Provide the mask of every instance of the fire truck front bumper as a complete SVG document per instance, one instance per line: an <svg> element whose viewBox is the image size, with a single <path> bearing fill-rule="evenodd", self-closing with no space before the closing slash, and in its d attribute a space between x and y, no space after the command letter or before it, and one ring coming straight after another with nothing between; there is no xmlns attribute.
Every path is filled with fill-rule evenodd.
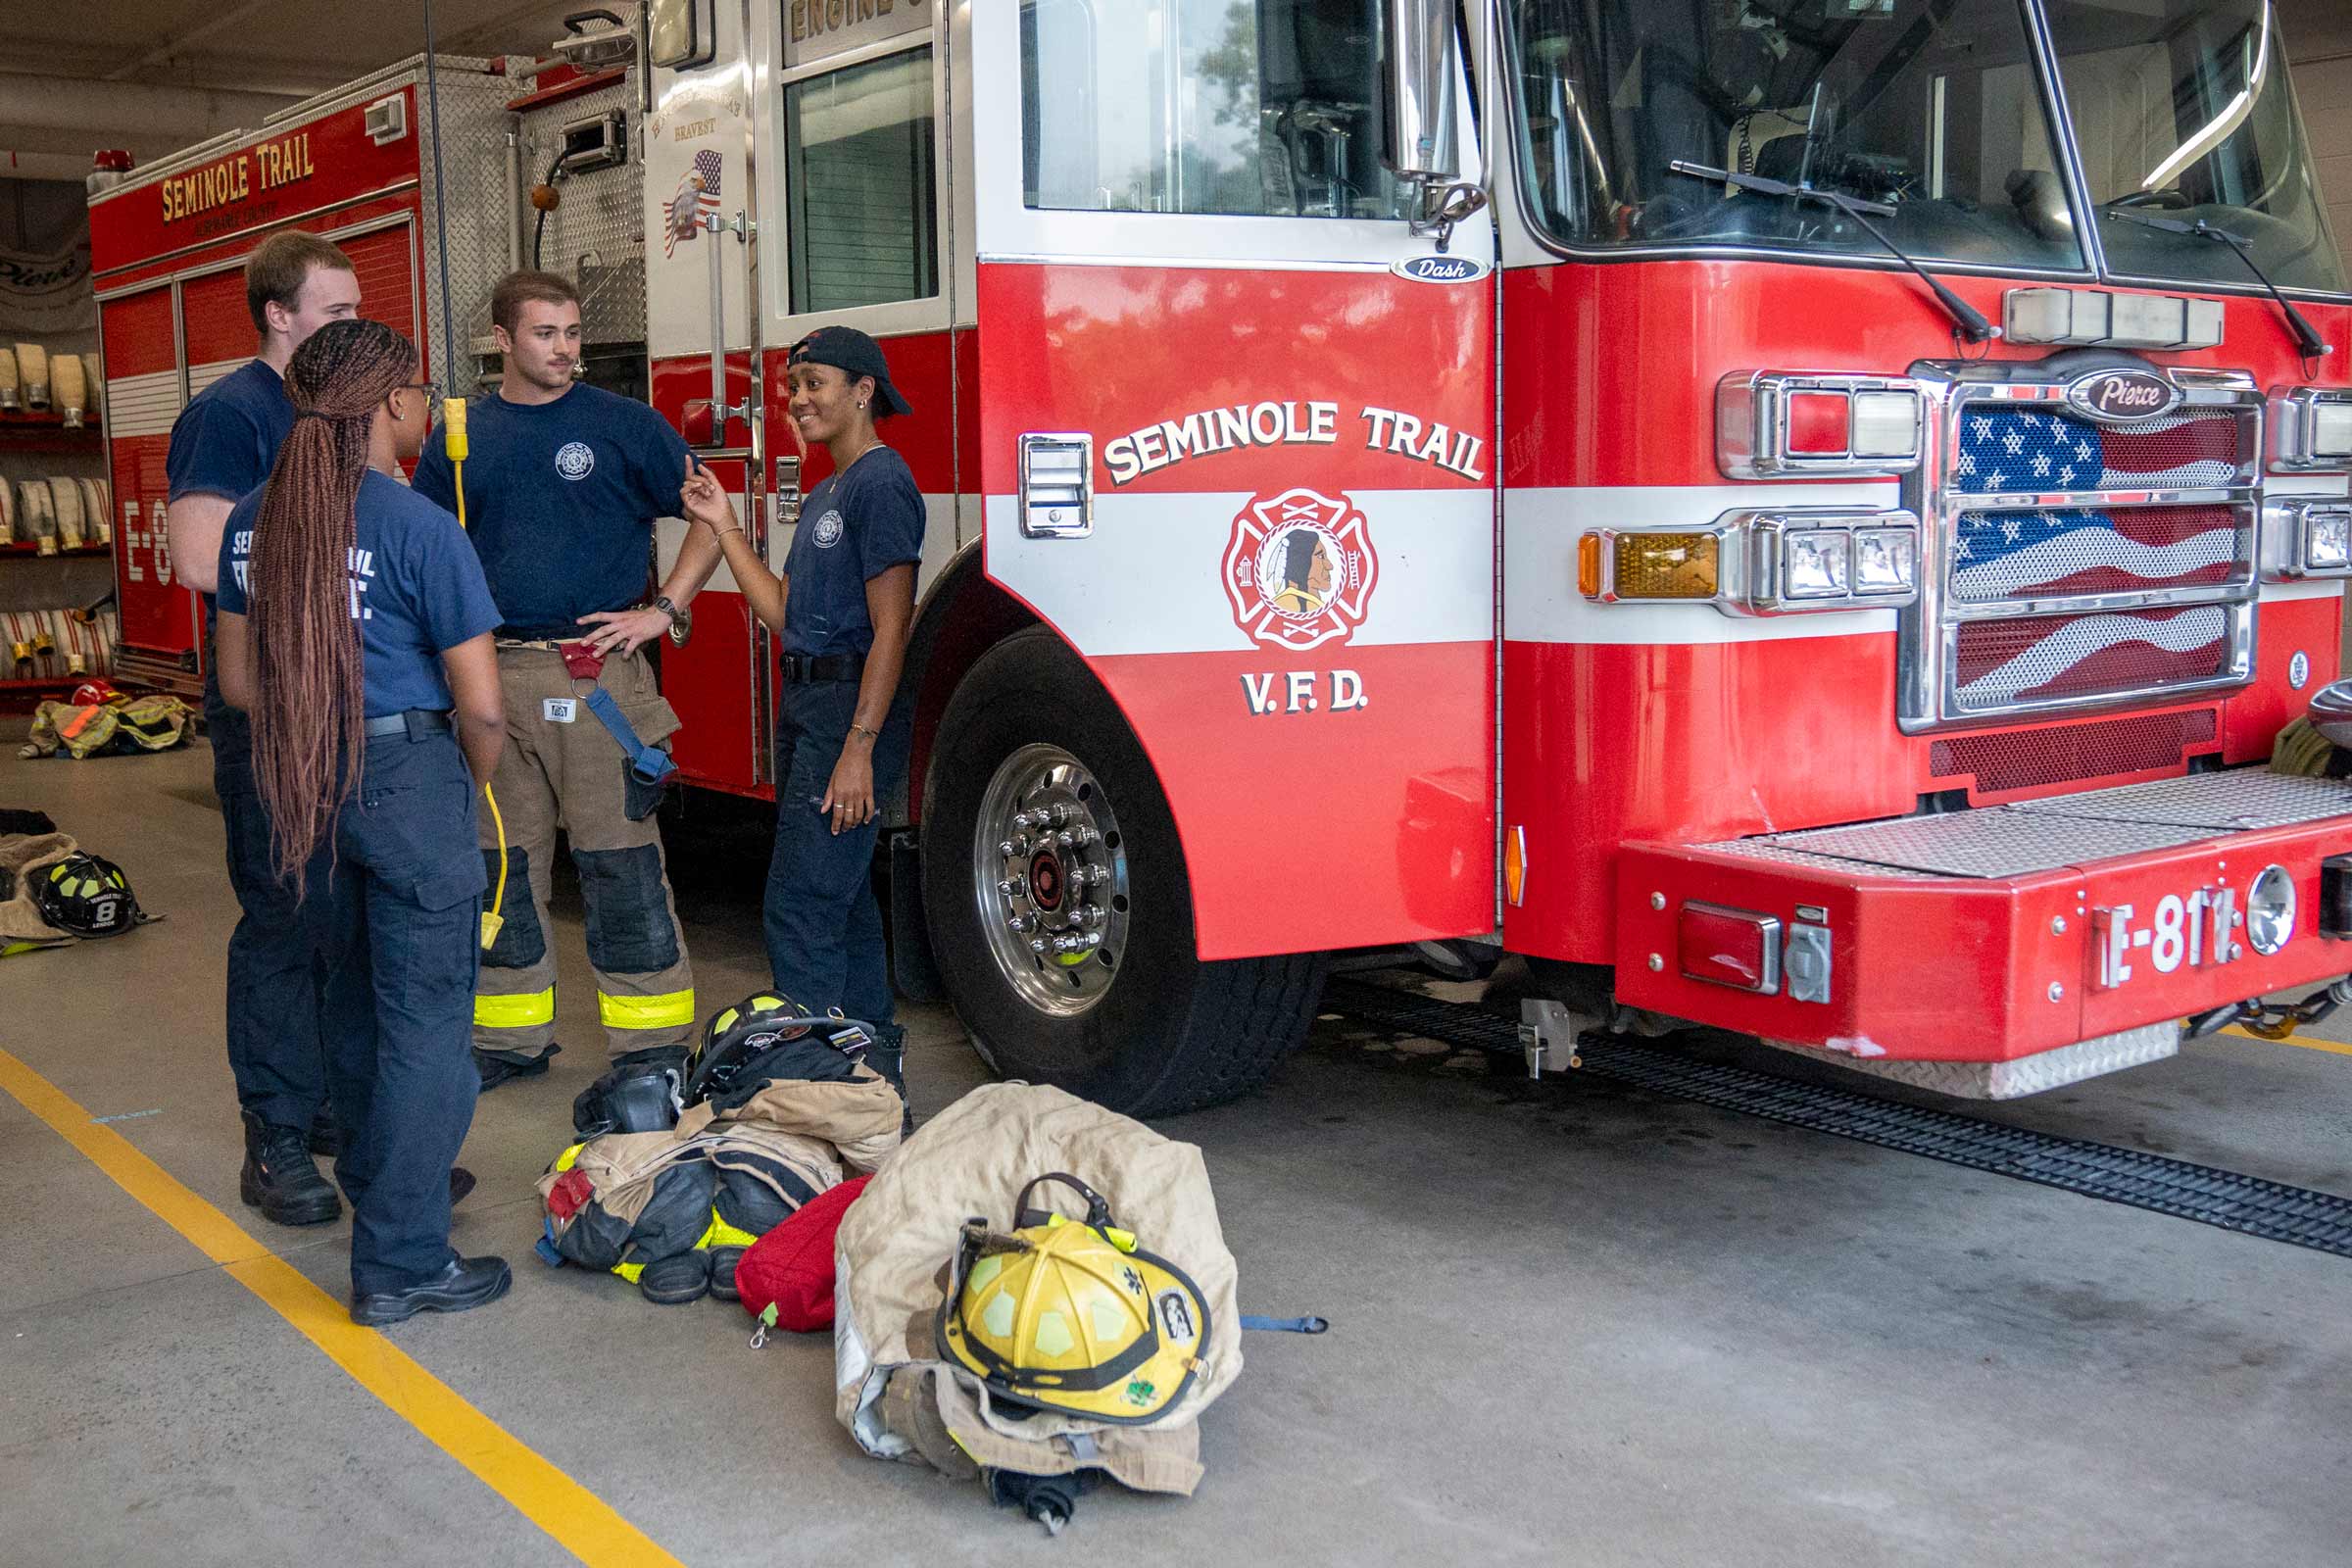
<svg viewBox="0 0 2352 1568"><path fill-rule="evenodd" d="M2262 995L2337 979L2352 967L2352 782L2287 776L2253 767L1999 807L1704 844L1628 846L1618 863L1617 994L1620 1003L1793 1046L1840 1054L1848 1063L1951 1093L2006 1099L2174 1053L2182 1018Z"/></svg>

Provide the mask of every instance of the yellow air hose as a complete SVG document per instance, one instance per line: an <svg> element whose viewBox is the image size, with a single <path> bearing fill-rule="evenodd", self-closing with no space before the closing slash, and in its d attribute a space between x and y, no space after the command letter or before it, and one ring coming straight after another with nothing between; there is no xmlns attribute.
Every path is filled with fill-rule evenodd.
<svg viewBox="0 0 2352 1568"><path fill-rule="evenodd" d="M463 476L464 463L468 454L466 399L454 396L443 399L443 434L445 450L452 463L458 520L463 528L467 525ZM480 945L485 951L493 947L503 926L503 903L509 875L509 851L501 813L490 785L485 781L481 791L490 811L499 842L499 871L491 907L481 915Z"/></svg>

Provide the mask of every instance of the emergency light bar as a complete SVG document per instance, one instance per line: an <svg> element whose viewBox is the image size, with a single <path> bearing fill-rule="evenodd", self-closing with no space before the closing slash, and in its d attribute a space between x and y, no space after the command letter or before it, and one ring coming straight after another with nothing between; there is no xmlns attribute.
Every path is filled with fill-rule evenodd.
<svg viewBox="0 0 2352 1568"><path fill-rule="evenodd" d="M1579 538L1578 586L1584 597L1603 603L1631 601L1707 603L1729 615L1754 615L1909 606L1917 597L1919 522L1910 511L1777 510L1730 512L1708 528L1692 530L1590 530Z"/></svg>
<svg viewBox="0 0 2352 1568"><path fill-rule="evenodd" d="M1717 398L1719 467L1729 478L1755 479L1839 475L1895 476L1909 471L1918 465L1922 446L1923 401L1918 383L1900 378L1826 373L1753 371L1733 373L1719 383Z"/></svg>
<svg viewBox="0 0 2352 1568"><path fill-rule="evenodd" d="M2273 433L2271 467L2277 472L2352 472L2352 390L2303 387L2274 390L2270 400L2270 422Z"/></svg>

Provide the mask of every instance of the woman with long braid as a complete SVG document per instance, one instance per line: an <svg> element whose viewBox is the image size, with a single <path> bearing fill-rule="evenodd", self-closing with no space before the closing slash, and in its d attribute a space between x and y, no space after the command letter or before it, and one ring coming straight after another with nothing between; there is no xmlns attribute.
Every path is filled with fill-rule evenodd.
<svg viewBox="0 0 2352 1568"><path fill-rule="evenodd" d="M457 1311L496 1300L512 1278L502 1258L457 1256L449 1244L452 1164L468 1129L479 1083L469 1052L484 866L475 842L473 789L494 769L506 730L491 633L501 618L458 520L398 482L399 463L420 451L433 399L413 345L380 322L346 319L319 329L291 358L284 383L297 415L267 484L237 503L224 526L218 597L220 678L225 700L252 714L255 782L270 828L273 870L295 890L302 935L328 971L322 1022L331 1099L343 1135L335 1172L354 1209L352 1318L380 1326L425 1310Z"/></svg>

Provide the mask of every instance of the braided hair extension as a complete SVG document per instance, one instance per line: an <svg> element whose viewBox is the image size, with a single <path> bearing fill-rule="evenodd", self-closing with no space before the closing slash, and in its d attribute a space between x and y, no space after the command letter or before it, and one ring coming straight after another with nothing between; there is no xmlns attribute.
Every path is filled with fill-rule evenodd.
<svg viewBox="0 0 2352 1568"><path fill-rule="evenodd" d="M259 510L248 592L256 687L252 717L255 781L271 826L273 871L300 889L308 860L321 843L331 841L334 819L355 789L364 757L363 662L350 572L356 542L356 502L369 457L373 415L391 393L415 381L418 353L406 338L378 321L350 319L331 322L303 342L288 366L284 384L298 416L277 457Z"/></svg>

